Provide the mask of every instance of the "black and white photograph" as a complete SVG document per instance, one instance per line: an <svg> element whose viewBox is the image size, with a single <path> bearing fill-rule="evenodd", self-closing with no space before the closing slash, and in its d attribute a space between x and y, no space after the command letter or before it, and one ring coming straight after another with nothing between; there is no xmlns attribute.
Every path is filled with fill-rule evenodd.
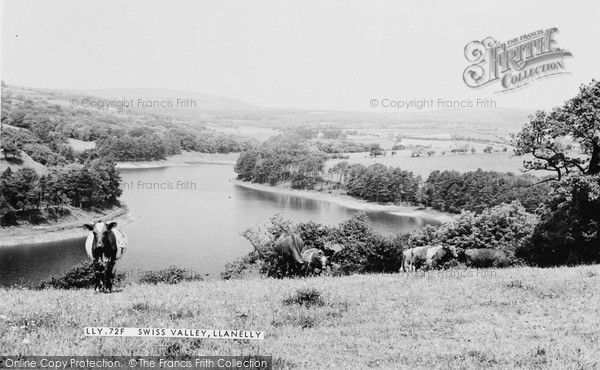
<svg viewBox="0 0 600 370"><path fill-rule="evenodd" d="M600 369L600 21L600 3L591 1L359 0L294 1L290 0L0 0L0 368L40 369Z"/></svg>

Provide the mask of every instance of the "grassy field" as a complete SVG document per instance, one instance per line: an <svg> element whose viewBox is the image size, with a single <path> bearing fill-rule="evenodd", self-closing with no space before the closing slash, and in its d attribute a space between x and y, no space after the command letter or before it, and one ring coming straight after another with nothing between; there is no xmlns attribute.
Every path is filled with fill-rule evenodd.
<svg viewBox="0 0 600 370"><path fill-rule="evenodd" d="M96 148L96 143L92 141L85 141L69 138L67 140L69 144L73 149L73 150L77 152L81 152L87 150Z"/></svg>
<svg viewBox="0 0 600 370"><path fill-rule="evenodd" d="M476 154L472 154L456 155L448 153L441 155L439 150L435 155L431 156L411 157L411 150L397 151L396 156L392 156L388 153L384 158L380 156L375 158L369 157L368 153L349 153L350 158L345 160L336 159L327 161L326 167L331 169L337 162L346 161L351 164L360 163L368 166L373 164L380 163L388 166L399 167L421 176L425 179L433 170L455 170L459 172L475 171L479 168L488 171L511 172L517 174L521 174L523 159L522 157L512 157L511 152L496 152L485 154L480 151ZM552 173L545 171L537 171L537 175L547 175Z"/></svg>
<svg viewBox="0 0 600 370"><path fill-rule="evenodd" d="M94 294L91 290L69 291L0 290L0 352L4 355L156 355L167 356L196 355L272 355L277 368L370 368L597 368L600 364L598 345L600 339L600 266L582 266L574 268L514 268L499 270L451 270L412 274L360 275L340 278L326 277L291 280L253 279L233 281L188 282L173 286L128 285L114 294ZM265 330L266 340L258 341L99 337L85 337L82 330L87 326ZM321 295L322 303L308 306L284 302L302 288L315 288Z"/></svg>

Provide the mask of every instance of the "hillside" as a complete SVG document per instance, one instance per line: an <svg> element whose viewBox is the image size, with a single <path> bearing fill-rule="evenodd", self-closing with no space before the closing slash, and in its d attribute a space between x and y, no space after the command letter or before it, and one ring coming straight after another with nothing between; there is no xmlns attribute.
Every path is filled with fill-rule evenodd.
<svg viewBox="0 0 600 370"><path fill-rule="evenodd" d="M2 353L28 355L132 355L184 356L189 355L272 355L276 368L362 368L371 367L394 368L592 368L600 364L597 344L599 339L600 266L581 266L573 268L515 268L496 270L446 270L405 274L365 275L276 280L272 279L192 282L175 285L129 285L114 294L94 294L91 290L59 291L0 290L0 325ZM89 326L264 330L266 339L262 341L97 337L83 337L83 328ZM323 299L322 305L285 304L284 300L294 296L298 289L315 288Z"/></svg>
<svg viewBox="0 0 600 370"><path fill-rule="evenodd" d="M255 107L251 104L240 100L195 92L163 89L145 88L115 88L111 89L69 90L77 94L87 94L93 96L111 99L133 99L136 104L138 99L145 101L157 101L171 100L175 106L178 99L184 100L189 98L196 103L188 107L182 106L165 109L161 108L148 108L140 107L134 110L155 112L155 113L178 116L179 115L186 116L193 115L193 112L208 111L218 111L239 110L243 109L250 110Z"/></svg>

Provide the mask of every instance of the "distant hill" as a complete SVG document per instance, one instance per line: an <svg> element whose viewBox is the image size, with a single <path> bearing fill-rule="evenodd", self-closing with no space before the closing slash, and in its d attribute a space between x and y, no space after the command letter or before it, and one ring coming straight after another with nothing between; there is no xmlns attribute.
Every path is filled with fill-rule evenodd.
<svg viewBox="0 0 600 370"><path fill-rule="evenodd" d="M132 109L141 109L147 111L157 110L158 114L179 113L183 113L180 111L212 111L229 110L252 109L256 107L252 104L239 100L230 98L187 91L162 89L144 88L114 88L110 89L71 90L71 92L88 94L94 96L111 99L124 99L129 100L133 99L133 104ZM170 101L174 107L166 107L148 108L147 104L152 105L152 102L163 102ZM178 99L181 104L177 107ZM137 100L141 98L141 102Z"/></svg>
<svg viewBox="0 0 600 370"><path fill-rule="evenodd" d="M310 125L329 125L354 128L399 126L449 128L453 127L487 129L514 131L521 127L533 111L519 108L472 108L413 111L367 112L337 111L285 108L260 107L240 100L188 91L142 88L115 88L108 89L70 90L74 93L86 94L109 99L119 99L134 100L133 109L169 116L193 118L201 118L205 121L237 126L241 125L275 127ZM177 99L192 99L197 106L157 108L137 107L137 98L146 102L170 100L175 106Z"/></svg>
<svg viewBox="0 0 600 370"><path fill-rule="evenodd" d="M293 127L309 125L330 126L345 128L386 128L460 130L494 131L498 133L505 133L517 131L534 111L515 108L472 108L411 111L344 111L260 107L241 100L189 91L145 88L128 88L61 90L42 89L10 86L15 95L22 94L27 97L47 99L53 103L68 107L70 99L87 97L100 99L133 101L133 106L127 109L130 113L159 115L179 119L193 125L204 125L208 123L215 127L235 127L248 126L274 128ZM152 107L138 106L138 98L151 105L170 101L172 106L160 106ZM177 107L177 99L195 101L186 105Z"/></svg>

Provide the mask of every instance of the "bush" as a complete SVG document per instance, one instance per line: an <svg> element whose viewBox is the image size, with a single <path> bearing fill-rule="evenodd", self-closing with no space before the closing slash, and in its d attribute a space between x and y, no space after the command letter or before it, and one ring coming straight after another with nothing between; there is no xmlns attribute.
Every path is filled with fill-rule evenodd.
<svg viewBox="0 0 600 370"><path fill-rule="evenodd" d="M506 253L511 263L519 262L515 252L528 243L538 222L539 218L535 215L527 212L519 202L515 201L509 204L504 204L484 210L480 215L465 210L454 220L437 228L430 226L420 229L407 236L408 245L412 247L417 246L441 244L452 245L458 248L466 249L475 248L488 248L500 250Z"/></svg>
<svg viewBox="0 0 600 370"><path fill-rule="evenodd" d="M96 283L94 269L92 261L85 261L73 267L62 274L51 277L40 282L37 287L39 289L51 288L60 289L71 289L94 288ZM117 286L125 280L125 273L114 272L114 285Z"/></svg>
<svg viewBox="0 0 600 370"><path fill-rule="evenodd" d="M172 264L169 268L153 271L145 271L143 275L140 277L139 282L143 284L157 284L161 283L168 284L177 284L183 281L203 280L203 278L192 271L191 270L188 274L187 270L178 267Z"/></svg>
<svg viewBox="0 0 600 370"><path fill-rule="evenodd" d="M244 271L254 269L269 277L280 277L279 257L274 248L275 241L283 231L289 231L299 234L304 243L303 249L315 248L323 250L327 256L333 253L324 246L328 243L340 244L344 246L342 250L328 257L334 275L345 275L355 273L372 273L397 271L400 267L403 240L399 237L382 236L373 232L366 214L362 212L356 212L352 218L341 223L337 228L325 226L314 222L303 223L293 226L290 221L285 220L278 214L271 218L266 233L262 233L259 228L250 228L241 234L255 247L253 252L227 265L225 271L220 275L225 279L238 278L242 276Z"/></svg>

